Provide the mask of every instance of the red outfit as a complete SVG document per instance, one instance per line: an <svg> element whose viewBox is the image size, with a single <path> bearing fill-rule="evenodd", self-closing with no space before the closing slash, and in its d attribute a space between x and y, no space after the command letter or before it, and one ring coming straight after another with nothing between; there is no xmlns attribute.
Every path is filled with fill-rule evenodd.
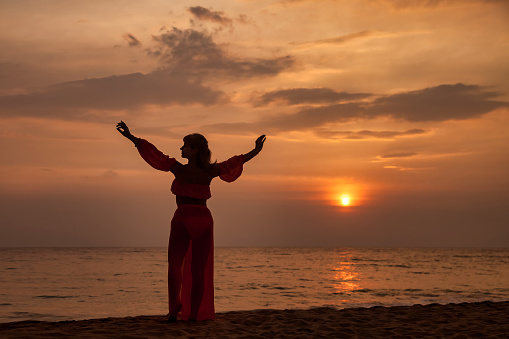
<svg viewBox="0 0 509 339"><path fill-rule="evenodd" d="M214 300L213 271L213 253L214 249L213 238L213 221L211 213L205 205L180 204L172 217L168 253L168 279L169 315L175 314L178 310L178 316L185 321L193 317L197 320L215 319ZM173 165L179 161L164 154L153 145L144 139L140 139L136 146L143 159L154 168L163 171L171 171ZM199 199L209 199L211 194L209 185L184 183L174 178L171 188L172 194ZM242 174L244 159L241 154L219 164L219 177L225 182L233 182ZM199 312L191 316L192 310Z"/></svg>

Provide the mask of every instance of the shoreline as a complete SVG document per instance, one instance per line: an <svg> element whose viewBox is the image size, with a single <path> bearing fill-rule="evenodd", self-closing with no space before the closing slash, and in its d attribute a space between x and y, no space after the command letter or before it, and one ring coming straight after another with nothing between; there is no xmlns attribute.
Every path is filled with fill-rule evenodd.
<svg viewBox="0 0 509 339"><path fill-rule="evenodd" d="M313 308L306 310L278 310L266 309L247 311L235 311L216 314L216 321L190 322L180 321L170 324L165 323L166 316L162 315L52 322L38 321L24 321L5 323L0 323L0 337L4 338L88 337L116 338L121 337L137 338L184 337L206 337L210 338L243 337L291 338L298 337L326 337L347 338L356 337L385 338L401 336L412 338L432 337L485 338L505 338L509 332L509 323L507 319L509 312L509 301L497 302L482 302L451 304L436 304L405 306L336 309L327 307Z"/></svg>

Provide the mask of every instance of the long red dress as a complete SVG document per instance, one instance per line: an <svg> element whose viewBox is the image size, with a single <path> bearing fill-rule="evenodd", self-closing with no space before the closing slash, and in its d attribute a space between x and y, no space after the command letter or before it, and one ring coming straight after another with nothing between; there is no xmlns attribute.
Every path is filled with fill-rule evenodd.
<svg viewBox="0 0 509 339"><path fill-rule="evenodd" d="M213 220L209 210L206 205L179 204L172 219L168 251L168 281L169 315L178 313L178 317L184 320L194 319L199 320L215 319L214 300L213 269L214 246L213 241ZM143 159L154 168L163 171L172 171L172 167L179 161L160 152L154 145L143 139L139 139L136 146ZM209 199L211 195L209 185L186 183L174 179L171 188L172 194L199 199ZM233 182L242 174L244 159L240 154L231 158L224 162L219 163L219 177L225 182Z"/></svg>

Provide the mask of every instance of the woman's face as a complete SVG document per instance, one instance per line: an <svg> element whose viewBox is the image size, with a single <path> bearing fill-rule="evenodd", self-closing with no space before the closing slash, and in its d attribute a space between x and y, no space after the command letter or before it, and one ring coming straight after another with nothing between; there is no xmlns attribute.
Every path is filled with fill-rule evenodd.
<svg viewBox="0 0 509 339"><path fill-rule="evenodd" d="M192 158L196 156L197 150L192 148L188 143L184 142L184 145L180 148L181 152L183 158L187 158L188 159Z"/></svg>

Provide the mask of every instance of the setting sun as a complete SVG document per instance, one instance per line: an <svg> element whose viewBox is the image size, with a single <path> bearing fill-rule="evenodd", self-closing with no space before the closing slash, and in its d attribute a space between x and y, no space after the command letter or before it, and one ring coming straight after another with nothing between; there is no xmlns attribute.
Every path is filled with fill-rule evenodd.
<svg viewBox="0 0 509 339"><path fill-rule="evenodd" d="M341 195L340 199L340 203L342 206L346 206L350 205L351 199L352 198L348 195L344 194L345 195Z"/></svg>
<svg viewBox="0 0 509 339"><path fill-rule="evenodd" d="M344 180L339 179L337 182L327 187L327 196L328 204L335 206L342 207L348 207L341 210L350 210L350 207L355 207L360 205L365 200L366 188L367 185L364 183L353 182L353 180Z"/></svg>

